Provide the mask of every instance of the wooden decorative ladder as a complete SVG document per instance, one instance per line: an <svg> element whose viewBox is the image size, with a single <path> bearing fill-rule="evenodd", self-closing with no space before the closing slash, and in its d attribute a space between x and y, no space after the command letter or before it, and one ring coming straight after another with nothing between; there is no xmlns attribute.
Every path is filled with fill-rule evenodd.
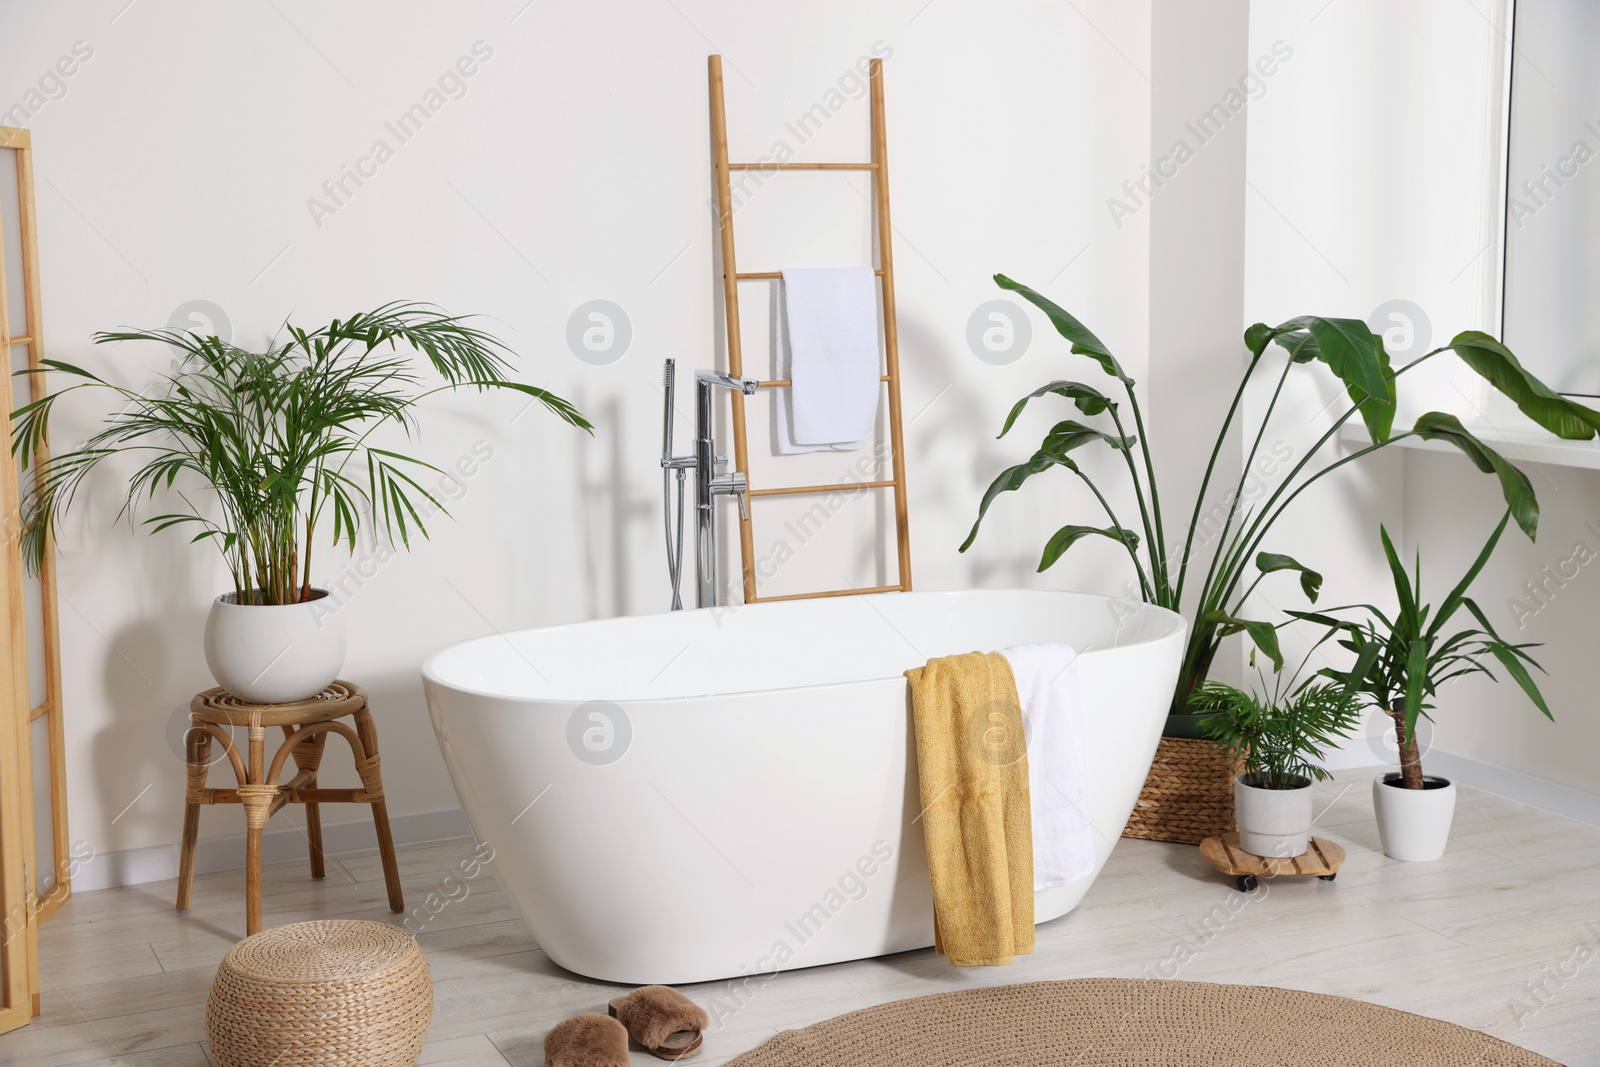
<svg viewBox="0 0 1600 1067"><path fill-rule="evenodd" d="M878 257L874 273L881 283L885 369L879 380L887 387L892 476L889 480L796 486L748 488L751 515L740 519L740 538L744 599L746 603L912 590L912 583L902 425L888 182L882 60L871 59L869 75L873 161L867 163L729 162L721 56L711 54L708 64L726 319L728 374L743 377L738 282L782 277L779 271L738 272L736 265L730 171L868 171L873 175ZM889 488L893 488L898 561L897 583L889 585L764 596L757 594L753 523L754 502L759 498ZM744 394L731 390L734 467L750 480ZM790 379L760 381L762 389L789 387Z"/></svg>

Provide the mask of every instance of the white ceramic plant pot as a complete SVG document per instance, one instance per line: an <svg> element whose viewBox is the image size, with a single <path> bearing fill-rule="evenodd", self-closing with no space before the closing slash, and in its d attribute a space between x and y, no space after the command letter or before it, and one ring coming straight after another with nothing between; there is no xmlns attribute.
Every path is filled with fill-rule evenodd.
<svg viewBox="0 0 1600 1067"><path fill-rule="evenodd" d="M215 680L232 695L251 703L286 703L313 697L337 677L346 656L346 630L325 590L313 589L311 600L291 605L257 605L236 603L234 593L218 597L212 605L205 629L205 653L208 666Z"/></svg>
<svg viewBox="0 0 1600 1067"><path fill-rule="evenodd" d="M1440 858L1446 847L1452 822L1456 796L1455 786L1447 780L1424 775L1425 788L1418 790L1403 788L1399 772L1388 772L1378 776L1373 783L1373 800L1383 851L1391 858L1404 861L1431 861Z"/></svg>
<svg viewBox="0 0 1600 1067"><path fill-rule="evenodd" d="M1246 784L1247 775L1239 775L1234 782L1235 814L1240 834L1240 846L1245 852L1262 857L1289 858L1304 854L1308 849L1312 820L1312 786L1308 779L1303 787L1292 789L1266 789Z"/></svg>

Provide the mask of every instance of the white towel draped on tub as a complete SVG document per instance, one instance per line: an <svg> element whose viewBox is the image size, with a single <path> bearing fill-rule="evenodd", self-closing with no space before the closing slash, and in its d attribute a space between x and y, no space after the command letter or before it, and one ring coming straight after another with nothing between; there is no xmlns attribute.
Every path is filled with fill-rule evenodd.
<svg viewBox="0 0 1600 1067"><path fill-rule="evenodd" d="M1086 765L1076 652L1064 644L1032 644L1000 650L1010 664L1015 679L1027 741L1035 890L1062 886L1092 872L1094 863L1093 830L1087 814Z"/></svg>
<svg viewBox="0 0 1600 1067"><path fill-rule="evenodd" d="M880 397L877 295L874 272L867 268L793 268L782 270L782 340L779 357L780 372L791 380L787 405L780 404L779 452L862 448L873 433Z"/></svg>

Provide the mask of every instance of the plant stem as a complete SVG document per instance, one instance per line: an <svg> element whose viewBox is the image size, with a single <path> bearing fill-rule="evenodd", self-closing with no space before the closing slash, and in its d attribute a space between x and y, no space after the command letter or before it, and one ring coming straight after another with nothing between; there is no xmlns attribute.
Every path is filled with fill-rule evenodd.
<svg viewBox="0 0 1600 1067"><path fill-rule="evenodd" d="M1406 726L1406 709L1402 702L1387 709L1396 724L1397 736L1401 761L1402 784L1404 788L1419 790L1424 789L1424 778L1421 766L1419 750L1414 732L1408 733Z"/></svg>
<svg viewBox="0 0 1600 1067"><path fill-rule="evenodd" d="M1073 470L1088 487L1099 502L1113 526L1120 529L1121 525L1111 507L1100 491L1082 470L1074 466ZM1128 552L1141 584L1141 593L1147 602L1151 600L1153 592L1134 548L1123 541L1123 545Z"/></svg>
<svg viewBox="0 0 1600 1067"><path fill-rule="evenodd" d="M1131 455L1131 448L1117 449L1124 457L1135 493L1145 534L1146 550L1150 555L1152 563L1151 571L1160 582L1159 561L1155 553L1151 513L1148 508L1135 463ZM1147 582L1140 569L1141 582L1148 591L1145 596L1161 606L1168 606L1154 586ZM1119 437L1125 440L1128 436L1115 407L1109 407L1108 412L1111 416ZM1141 432L1139 440L1143 451L1148 451L1148 444ZM1127 392L1130 402L1133 398L1132 389L1128 387Z"/></svg>
<svg viewBox="0 0 1600 1067"><path fill-rule="evenodd" d="M1190 561L1194 538L1204 500L1218 458L1229 428L1241 403L1250 379L1261 358L1261 354L1256 354L1247 368L1220 428L1199 487L1184 543L1174 601L1181 604L1187 569Z"/></svg>
<svg viewBox="0 0 1600 1067"><path fill-rule="evenodd" d="M1147 548L1152 560L1152 573L1160 585L1160 605L1175 609L1177 605L1172 600L1172 588L1170 583L1163 524L1159 499L1159 492L1150 451L1151 443L1143 423L1141 409L1133 390L1130 386L1126 391L1134 417L1137 432L1143 445L1141 451L1149 487L1150 504L1154 519L1154 526L1147 543Z"/></svg>

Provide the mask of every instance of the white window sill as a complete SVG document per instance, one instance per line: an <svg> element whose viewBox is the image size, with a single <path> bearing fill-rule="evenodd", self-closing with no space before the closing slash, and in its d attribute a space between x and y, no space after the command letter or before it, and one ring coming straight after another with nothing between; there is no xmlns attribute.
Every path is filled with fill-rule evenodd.
<svg viewBox="0 0 1600 1067"><path fill-rule="evenodd" d="M1461 420L1467 431L1514 463L1533 463L1600 470L1600 440L1573 441L1557 438L1519 415L1514 422L1509 418L1492 422L1479 418ZM1465 457L1455 446L1443 441L1431 441L1416 437L1408 437L1395 443L1399 447L1447 453ZM1360 447L1371 443L1365 427L1356 419L1340 428L1339 439L1343 443Z"/></svg>

